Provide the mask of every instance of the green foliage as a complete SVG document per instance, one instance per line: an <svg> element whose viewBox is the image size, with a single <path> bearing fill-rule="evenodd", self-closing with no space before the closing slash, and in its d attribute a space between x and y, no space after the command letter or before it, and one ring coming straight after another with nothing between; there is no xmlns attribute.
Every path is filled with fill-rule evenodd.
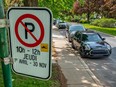
<svg viewBox="0 0 116 87"><path fill-rule="evenodd" d="M83 23L87 23L89 22L85 19L82 19L78 22Z"/></svg>
<svg viewBox="0 0 116 87"><path fill-rule="evenodd" d="M95 20L90 24L94 25L99 26L100 22L100 19L97 19Z"/></svg>
<svg viewBox="0 0 116 87"><path fill-rule="evenodd" d="M108 28L112 27L116 27L116 19L109 18L111 19L105 18L101 18L103 19L98 19L94 20L91 24L102 27L110 27Z"/></svg>
<svg viewBox="0 0 116 87"><path fill-rule="evenodd" d="M88 23L86 16L86 14L81 14L83 15L74 15L74 18L75 22L84 23Z"/></svg>
<svg viewBox="0 0 116 87"><path fill-rule="evenodd" d="M71 21L72 17L70 16L66 16L68 17L65 17L66 22L67 21Z"/></svg>
<svg viewBox="0 0 116 87"><path fill-rule="evenodd" d="M80 5L83 6L84 6L84 1L86 0L79 0Z"/></svg>
<svg viewBox="0 0 116 87"><path fill-rule="evenodd" d="M74 1L72 0L39 0L39 7L46 7L50 9L52 11L54 19L55 18L63 18L71 12L72 6Z"/></svg>

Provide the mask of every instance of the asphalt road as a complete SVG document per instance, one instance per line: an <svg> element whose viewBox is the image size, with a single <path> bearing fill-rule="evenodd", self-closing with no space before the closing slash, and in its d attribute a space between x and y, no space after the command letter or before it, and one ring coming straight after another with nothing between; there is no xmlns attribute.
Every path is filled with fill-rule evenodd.
<svg viewBox="0 0 116 87"><path fill-rule="evenodd" d="M100 81L104 86L105 87L116 87L116 38L115 38L112 36L107 35L102 33L99 33L103 36L101 37L105 37L107 42L112 46L112 53L110 57L108 58L95 58L97 59L83 58L83 59L89 67L90 69ZM62 35L64 36L64 30L58 30L61 34Z"/></svg>

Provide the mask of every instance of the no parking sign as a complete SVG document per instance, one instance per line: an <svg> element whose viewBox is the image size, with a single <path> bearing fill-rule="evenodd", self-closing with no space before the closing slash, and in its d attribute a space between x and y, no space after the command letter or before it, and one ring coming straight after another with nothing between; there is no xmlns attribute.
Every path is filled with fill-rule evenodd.
<svg viewBox="0 0 116 87"><path fill-rule="evenodd" d="M51 11L46 8L10 8L8 11L8 17L10 24L9 34L10 34L11 55L11 58L12 56L14 62L12 67L13 71L19 74L25 75L29 76L43 79L47 79L50 77L51 69L51 38L52 20L52 16Z"/></svg>
<svg viewBox="0 0 116 87"><path fill-rule="evenodd" d="M24 45L25 46L30 47L34 47L40 44L43 39L44 35L44 26L39 18L34 15L30 14L23 14L25 15L21 15L16 21L15 26L15 34L20 43ZM25 39L29 39L27 35L29 33L31 36L36 42L33 42L33 44L28 43L22 40L19 34L19 31L18 31L20 24L24 27L25 33ZM35 23L36 21L39 27L40 25L40 37L38 40L36 37L32 32L35 30L35 27L33 23L29 21L30 22L26 22L24 23L21 21L27 18L29 18L35 21ZM31 30L26 26L28 25L32 26L32 29Z"/></svg>

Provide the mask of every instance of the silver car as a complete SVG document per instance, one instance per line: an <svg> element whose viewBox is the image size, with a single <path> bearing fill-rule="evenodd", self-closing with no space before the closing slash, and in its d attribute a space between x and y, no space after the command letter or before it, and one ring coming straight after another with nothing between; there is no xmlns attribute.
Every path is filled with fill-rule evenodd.
<svg viewBox="0 0 116 87"><path fill-rule="evenodd" d="M66 38L67 37L69 42L71 42L71 38L72 38L76 31L86 31L86 30L83 25L79 24L73 24L75 25L70 25L68 30L65 32L67 32L66 36L67 34Z"/></svg>

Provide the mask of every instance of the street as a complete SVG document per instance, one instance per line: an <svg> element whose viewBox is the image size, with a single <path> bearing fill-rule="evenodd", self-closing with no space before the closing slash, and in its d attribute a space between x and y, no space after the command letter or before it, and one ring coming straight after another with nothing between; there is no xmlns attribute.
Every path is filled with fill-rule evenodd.
<svg viewBox="0 0 116 87"><path fill-rule="evenodd" d="M110 57L108 58L95 58L97 59L83 58L83 59L90 69L94 74L100 81L104 87L115 87L116 83L116 66L115 68L116 64L116 53L115 55L116 50L116 46L115 41L116 43L116 38L113 37L105 34L103 34L99 33L103 36L101 37L105 37L107 42L110 44L111 44L112 48L112 53ZM66 38L64 36L64 30L57 30L58 33L59 31L61 35L58 36L60 37L64 37L65 40ZM79 53L75 51L75 54L78 55L77 53ZM71 47L69 42L67 41L67 44L68 42L70 47ZM55 36L55 33L54 34Z"/></svg>

